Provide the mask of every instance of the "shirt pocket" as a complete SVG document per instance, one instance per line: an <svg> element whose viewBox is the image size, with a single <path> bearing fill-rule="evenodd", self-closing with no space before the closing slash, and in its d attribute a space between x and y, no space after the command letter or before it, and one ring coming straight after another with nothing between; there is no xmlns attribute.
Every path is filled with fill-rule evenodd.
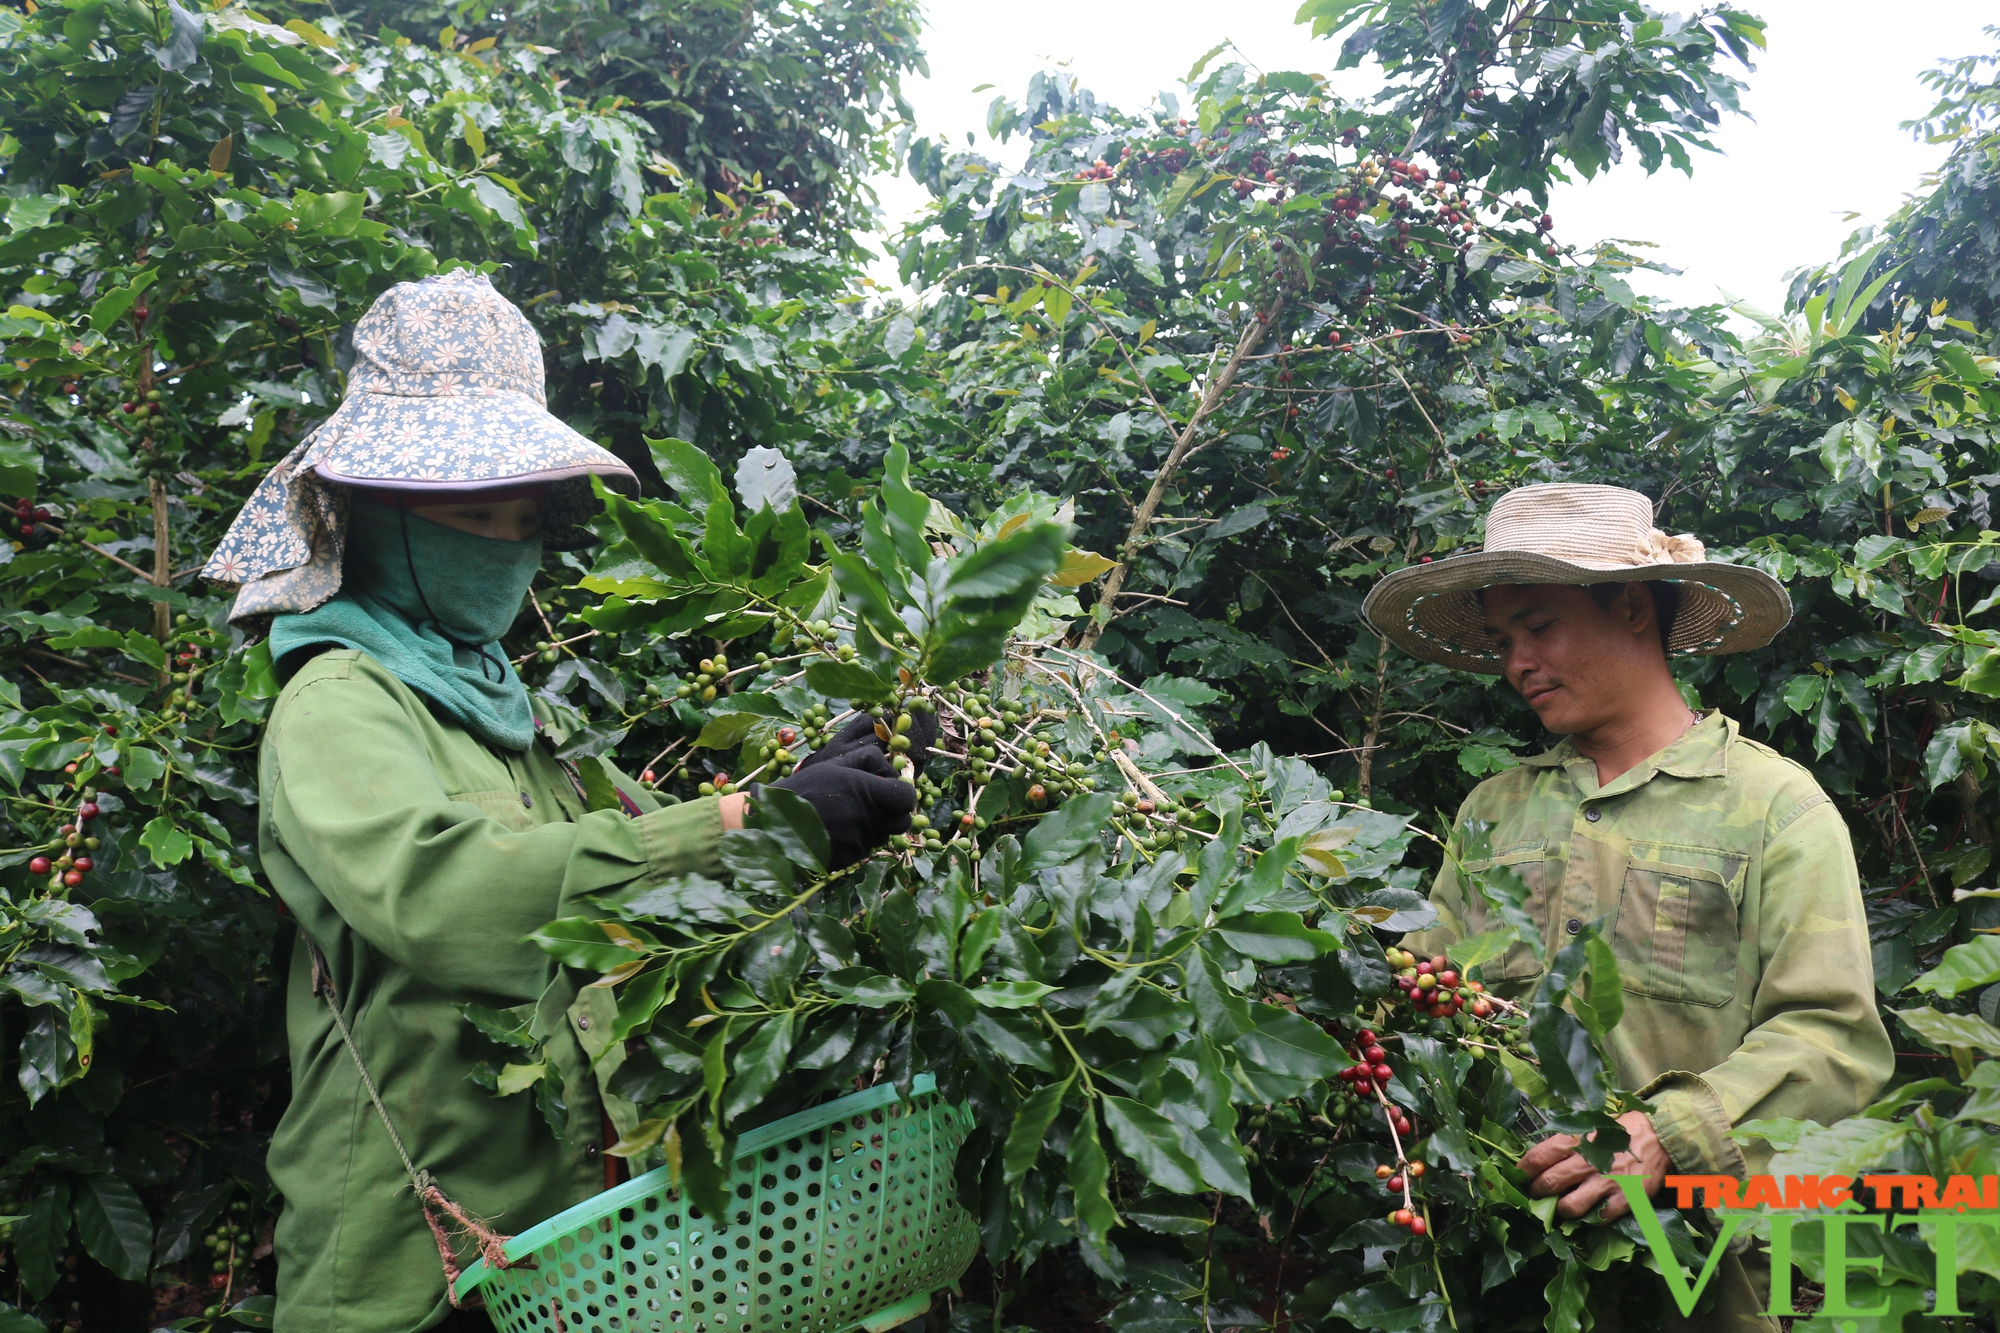
<svg viewBox="0 0 2000 1333"><path fill-rule="evenodd" d="M494 820L510 831L525 832L547 821L537 818L535 812L524 802L522 790L503 789L452 794L452 800L473 805L485 816Z"/></svg>
<svg viewBox="0 0 2000 1333"><path fill-rule="evenodd" d="M1735 998L1739 949L1738 904L1747 856L1712 849L1634 845L1625 873L1613 933L1613 943L1626 991L1656 999L1721 1008Z"/></svg>
<svg viewBox="0 0 2000 1333"><path fill-rule="evenodd" d="M1468 901L1477 901L1487 929L1499 928L1502 923L1495 918L1479 891L1476 880L1497 868L1518 875L1528 889L1528 910L1533 918L1541 916L1547 873L1547 850L1544 843L1538 841L1499 849L1491 857L1463 863L1461 879ZM1540 977L1544 969L1535 949L1527 943L1517 941L1501 955L1478 965L1479 978L1486 984L1521 983Z"/></svg>

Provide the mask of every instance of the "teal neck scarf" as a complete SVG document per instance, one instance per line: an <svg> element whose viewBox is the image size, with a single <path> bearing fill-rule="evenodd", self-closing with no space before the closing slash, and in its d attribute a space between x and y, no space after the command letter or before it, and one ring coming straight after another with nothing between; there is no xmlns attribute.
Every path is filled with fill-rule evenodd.
<svg viewBox="0 0 2000 1333"><path fill-rule="evenodd" d="M351 502L342 590L312 611L276 617L270 631L270 651L275 662L302 648L333 645L361 650L491 746L516 752L528 749L535 733L528 692L498 642L517 616L542 556L540 540L509 542L462 532L356 496Z"/></svg>

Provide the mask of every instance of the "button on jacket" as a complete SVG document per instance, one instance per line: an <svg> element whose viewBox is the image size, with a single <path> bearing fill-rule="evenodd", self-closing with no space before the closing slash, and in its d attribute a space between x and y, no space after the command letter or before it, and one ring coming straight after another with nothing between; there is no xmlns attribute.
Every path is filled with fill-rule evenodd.
<svg viewBox="0 0 2000 1333"><path fill-rule="evenodd" d="M515 1234L603 1188L595 1088L564 1016L573 986L526 936L595 891L692 872L721 878L719 805L716 799L666 806L620 775L615 782L644 814L586 810L566 772L540 743L521 754L489 748L359 651L334 650L310 660L290 681L273 708L260 759L260 847L267 876L306 934L323 949L344 1016L410 1154L456 1202ZM271 1143L269 1171L287 1200L275 1235L282 1277L276 1323L281 1333L395 1333L427 1327L447 1314L440 1258L394 1149L323 1002L312 993L310 952L302 943L293 955L287 1007L294 1096ZM559 1143L526 1093L497 1099L467 1077L492 1051L456 1010L465 1001L504 1008L538 1003L536 1026L566 1069L572 1136Z"/></svg>
<svg viewBox="0 0 2000 1333"><path fill-rule="evenodd" d="M1736 722L1712 712L1672 745L1600 788L1595 765L1568 740L1477 787L1460 809L1450 856L1431 893L1441 922L1409 943L1417 952L1444 952L1451 941L1499 924L1464 880L1498 864L1519 873L1532 892L1531 909L1550 954L1588 923L1602 918L1626 988L1624 1015L1606 1043L1620 1082L1649 1099L1660 1141L1682 1173L1748 1175L1769 1156L1761 1141L1743 1149L1728 1137L1732 1126L1747 1119L1790 1117L1831 1123L1868 1105L1893 1071L1891 1045L1876 1008L1870 944L1849 835L1840 814L1804 768L1740 734ZM1511 998L1531 991L1546 962L1524 943L1480 969L1495 991ZM1454 867L1468 821L1487 821L1489 857Z"/></svg>

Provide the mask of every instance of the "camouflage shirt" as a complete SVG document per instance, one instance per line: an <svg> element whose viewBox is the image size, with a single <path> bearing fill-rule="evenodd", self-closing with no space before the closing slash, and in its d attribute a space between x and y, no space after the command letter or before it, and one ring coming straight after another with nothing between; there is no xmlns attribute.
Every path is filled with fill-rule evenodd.
<svg viewBox="0 0 2000 1333"><path fill-rule="evenodd" d="M1870 944L1848 828L1807 770L1740 734L1736 723L1713 711L1675 743L1600 788L1595 765L1568 740L1475 788L1458 813L1454 855L1471 820L1488 822L1490 858L1464 863L1464 876L1505 864L1522 876L1532 893L1530 909L1551 952L1598 917L1617 957L1626 993L1623 1018L1606 1043L1621 1082L1649 1099L1660 1140L1683 1173L1745 1175L1760 1168L1768 1150L1753 1142L1750 1162L1728 1132L1742 1120L1784 1116L1830 1123L1866 1106L1893 1071L1892 1049L1875 1004ZM1409 944L1420 952L1443 952L1450 942L1499 924L1479 893L1467 895L1453 855L1431 891L1441 921ZM1518 943L1479 971L1498 994L1529 992L1545 968L1530 946Z"/></svg>

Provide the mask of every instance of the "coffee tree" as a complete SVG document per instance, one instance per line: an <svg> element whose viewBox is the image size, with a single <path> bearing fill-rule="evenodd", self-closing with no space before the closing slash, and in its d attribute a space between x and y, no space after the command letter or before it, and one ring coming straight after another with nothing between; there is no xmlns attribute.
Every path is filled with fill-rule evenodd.
<svg viewBox="0 0 2000 1333"><path fill-rule="evenodd" d="M905 453L891 449L879 492L861 506L860 552L828 549L818 565L788 464L750 454L738 474L744 520L714 464L678 440L656 445L682 502L606 501L619 534L583 582L606 600L583 616L630 658L679 657L684 635L716 647L692 682L647 689L643 713L680 735L667 788L730 790L799 759L848 716L866 717L922 797L916 830L873 861L837 870L812 807L781 787L758 787L747 829L723 835L729 885L695 875L614 892L538 932L541 945L570 968L594 974L569 1011L627 1160L668 1166L696 1205L717 1216L738 1125L756 1125L878 1076L906 1088L923 1071L978 1113L958 1170L1004 1305L1006 1273L1072 1242L1091 1270L1124 1292L1113 1326L1184 1322L1277 1300L1299 1318L1467 1320L1486 1290L1550 1305L1549 1328L1573 1328L1591 1300L1659 1301L1628 1267L1640 1235L1554 1222L1552 1201L1530 1202L1511 1163L1539 1131L1594 1132L1600 1161L1624 1140L1609 1113L1625 1107L1592 1043L1617 1020L1617 964L1594 933L1567 946L1530 1003L1490 995L1468 971L1534 931L1521 881L1502 872L1487 889L1509 923L1445 959L1385 950L1375 932L1421 929L1436 917L1398 867L1416 831L1409 819L1348 802L1307 765L1261 747L1231 756L1191 713L1219 696L1169 676L1134 685L1061 641L1075 603L1061 588L1100 571L1102 557L1066 547L1068 523L1053 503L1028 495L970 527L910 484ZM1223 1211L1267 1208L1299 1189L1284 1241L1320 1253L1388 1246L1396 1260L1377 1271L1315 1262L1295 1292L1233 1280L1203 1242ZM503 1096L539 1094L544 1111L576 1101L535 1037L535 1005L503 1013L467 1005L465 1016L498 1045L488 1081ZM1504 1214L1520 1229L1502 1258L1486 1249L1487 1227ZM917 715L938 718L935 746L913 749ZM585 758L586 786L610 790L609 775Z"/></svg>
<svg viewBox="0 0 2000 1333"><path fill-rule="evenodd" d="M911 16L895 4L751 10L751 39L732 47L723 11L662 5L243 10L80 0L0 13L1 478L13 529L0 549L0 1024L17 1091L0 1099L0 1318L133 1330L269 1297L271 1195L258 1163L285 1089L280 988L291 935L256 868L253 754L277 681L193 573L257 478L339 400L352 321L390 283L461 263L487 268L543 333L553 407L634 464L646 495L606 517L599 556L553 558L510 645L586 776L609 755L683 796L771 780L870 709L893 745L931 707L943 738L918 769L925 824L865 869L828 875L808 820L775 797L727 883L602 906L639 949L586 922L550 930L576 960L586 1004L614 1002L632 1040L594 1052L632 1158L710 1172L740 1129L857 1078L934 1068L982 1111L962 1190L983 1221L986 1264L967 1296L1031 1327L1082 1308L1134 1329L1299 1321L1335 1327L1576 1326L1613 1299L1636 1328L1664 1307L1631 1228L1554 1224L1506 1165L1543 1128L1625 1106L1588 1060L1552 1062L1542 1034L1616 1014L1605 958L1568 956L1544 1001L1471 990L1484 944L1440 960L1394 956L1464 791L1545 738L1505 690L1396 658L1355 617L1382 572L1478 542L1484 500L1524 480L1613 480L1660 497L1660 520L1784 578L1801 616L1762 654L1682 663L1685 691L1815 771L1854 828L1902 1071L1879 1107L1842 1127L1746 1126L1744 1136L1805 1167L1982 1171L1999 968L1988 962L1994 774L1994 328L1974 283L1985 65L1947 70L1935 129L1964 137L1941 189L1822 268L1747 337L1722 309L1675 310L1632 293L1633 254L1571 246L1543 203L1553 173L1589 177L1630 151L1646 166L1691 166L1762 38L1750 15L1608 3L1313 3L1300 63L1380 65L1385 95L1347 100L1326 79L1203 59L1175 100L1123 111L1058 74L993 107L991 129L1028 142L1023 171L913 135L902 158L936 203L893 247L920 302L868 302L855 265L859 165L893 153ZM1896 1317L1922 1307L1927 1234L1908 1231L1877 1286ZM493 1068L545 1095L532 1050L500 1043ZM1968 1293L1991 1293L2000 1261L1961 1243ZM1694 1217L1670 1228L1691 1268L1707 1247ZM760 972L745 938L800 941Z"/></svg>

